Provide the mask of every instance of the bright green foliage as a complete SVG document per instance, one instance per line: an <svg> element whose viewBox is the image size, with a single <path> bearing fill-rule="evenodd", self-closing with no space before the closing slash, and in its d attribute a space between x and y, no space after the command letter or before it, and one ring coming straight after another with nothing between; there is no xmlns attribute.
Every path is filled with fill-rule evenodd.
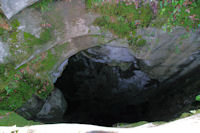
<svg viewBox="0 0 200 133"><path fill-rule="evenodd" d="M9 110L14 110L22 106L27 100L31 98L34 93L42 98L46 98L46 97L49 93L51 91L52 87L48 81L37 78L34 76L25 72L26 73L17 72L12 78L9 83L0 94L0 100L1 98L0 105L0 109Z"/></svg>
<svg viewBox="0 0 200 133"><path fill-rule="evenodd" d="M37 122L29 121L25 119L19 115L14 112L7 111L3 110L0 110L0 126L13 126L15 125L19 127L33 125L38 125L42 123Z"/></svg>
<svg viewBox="0 0 200 133"><path fill-rule="evenodd" d="M195 99L196 101L200 101L200 95L197 95Z"/></svg>

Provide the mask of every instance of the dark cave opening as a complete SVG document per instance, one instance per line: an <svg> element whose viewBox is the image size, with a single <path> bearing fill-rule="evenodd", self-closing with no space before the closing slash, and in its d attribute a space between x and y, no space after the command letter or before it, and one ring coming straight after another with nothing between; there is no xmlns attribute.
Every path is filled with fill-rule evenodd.
<svg viewBox="0 0 200 133"><path fill-rule="evenodd" d="M104 126L111 126L117 123L131 123L141 121L168 121L178 117L182 112L197 108L195 100L193 98L199 91L199 83L197 71L200 72L199 67L192 73L170 84L159 83L158 80L152 79L144 72L140 68L139 60L132 56L132 55L127 49L107 46L103 47L95 47L79 53L71 57L62 75L54 85L61 90L68 104L67 110L63 118L63 122L73 123L92 124ZM189 89L193 86L193 90ZM183 81L187 79L187 82Z"/></svg>

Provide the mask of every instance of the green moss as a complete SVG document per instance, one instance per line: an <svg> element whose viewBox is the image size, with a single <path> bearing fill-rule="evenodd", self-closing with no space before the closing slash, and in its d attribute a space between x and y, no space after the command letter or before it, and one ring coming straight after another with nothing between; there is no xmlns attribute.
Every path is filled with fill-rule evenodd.
<svg viewBox="0 0 200 133"><path fill-rule="evenodd" d="M184 118L188 117L192 115L193 114L189 113L185 112L187 113L182 113L180 117L178 118Z"/></svg>
<svg viewBox="0 0 200 133"><path fill-rule="evenodd" d="M6 30L0 27L0 36L4 35L4 34Z"/></svg>
<svg viewBox="0 0 200 133"><path fill-rule="evenodd" d="M13 126L15 125L19 127L25 126L36 125L41 125L41 123L32 121L29 121L25 119L19 115L14 112L12 112L4 110L0 110L0 117L3 117L1 118L0 119L0 126Z"/></svg>
<svg viewBox="0 0 200 133"><path fill-rule="evenodd" d="M47 42L51 39L52 35L51 33L52 29L48 29L50 28L46 29L40 34L40 37L38 41L40 41L37 43L42 44L43 44Z"/></svg>
<svg viewBox="0 0 200 133"><path fill-rule="evenodd" d="M12 43L15 44L17 44L19 42L18 39L18 33L20 32L14 31L9 34L9 38L10 38Z"/></svg>
<svg viewBox="0 0 200 133"><path fill-rule="evenodd" d="M50 50L48 51L46 56L47 56L43 61L39 62L39 65L37 71L41 72L48 71L52 70L52 69L56 63L57 61L57 59L55 55L53 54L52 53Z"/></svg>
<svg viewBox="0 0 200 133"><path fill-rule="evenodd" d="M142 47L146 45L147 44L146 40L141 37L143 36L137 36L135 37L127 39L129 40L129 46L134 48L135 49L141 48Z"/></svg>
<svg viewBox="0 0 200 133"><path fill-rule="evenodd" d="M67 49L67 46L70 44L68 42L58 45L55 46L54 49L56 52L57 56L61 56L59 55L63 54L63 51L64 53Z"/></svg>
<svg viewBox="0 0 200 133"><path fill-rule="evenodd" d="M0 78L1 76L0 81L0 92L1 94L1 90L2 92L7 85L9 81L13 76L16 72L15 68L14 70L15 64L12 62L5 64L0 64L0 72L1 70L0 74Z"/></svg>
<svg viewBox="0 0 200 133"><path fill-rule="evenodd" d="M183 118L185 118L193 115L198 114L200 113L200 109L196 109L198 110L190 110L192 111L182 113L179 117L174 120L177 120Z"/></svg>
<svg viewBox="0 0 200 133"><path fill-rule="evenodd" d="M159 125L166 124L168 122L162 121L157 121L152 123L155 125Z"/></svg>
<svg viewBox="0 0 200 133"><path fill-rule="evenodd" d="M51 39L52 36L50 31L52 31L50 29L46 29L40 34L40 38L38 38L31 34L26 32L24 32L24 38L25 42L29 47L32 46L37 45L41 45L47 42Z"/></svg>
<svg viewBox="0 0 200 133"><path fill-rule="evenodd" d="M149 123L146 121L141 121L139 122L127 124L125 123L120 123L116 125L116 127L125 128L130 128L139 126Z"/></svg>

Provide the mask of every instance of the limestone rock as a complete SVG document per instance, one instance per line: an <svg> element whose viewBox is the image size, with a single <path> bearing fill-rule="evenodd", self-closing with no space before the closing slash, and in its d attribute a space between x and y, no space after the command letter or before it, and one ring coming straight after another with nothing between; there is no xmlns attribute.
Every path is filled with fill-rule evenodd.
<svg viewBox="0 0 200 133"><path fill-rule="evenodd" d="M48 97L44 105L41 110L37 115L37 119L44 120L60 120L64 114L67 108L67 103L62 93L59 89L55 88L57 89L54 89Z"/></svg>
<svg viewBox="0 0 200 133"><path fill-rule="evenodd" d="M39 0L0 0L1 8L4 14L5 14L8 19L12 18L11 17L19 12L25 8L29 6L38 1Z"/></svg>
<svg viewBox="0 0 200 133"><path fill-rule="evenodd" d="M5 56L6 58L9 54L8 49L4 43L0 42L0 63L3 63L5 60Z"/></svg>
<svg viewBox="0 0 200 133"><path fill-rule="evenodd" d="M178 78L189 72L200 65L200 53L199 49L200 45L200 40L199 31L187 31L182 27L177 27L170 33L165 32L161 29L153 28L149 28L137 30L137 34L142 36L143 38L147 40L148 44L140 50L138 54L136 56L141 59L144 60L149 67L147 68L146 72L150 74L152 78L159 79L159 81L164 82L162 81L172 82Z"/></svg>
<svg viewBox="0 0 200 133"><path fill-rule="evenodd" d="M22 116L27 119L35 119L37 113L40 111L44 104L44 100L40 99L38 96L34 95L33 97L32 95L32 98L28 100L26 104L25 104L20 108L15 111Z"/></svg>

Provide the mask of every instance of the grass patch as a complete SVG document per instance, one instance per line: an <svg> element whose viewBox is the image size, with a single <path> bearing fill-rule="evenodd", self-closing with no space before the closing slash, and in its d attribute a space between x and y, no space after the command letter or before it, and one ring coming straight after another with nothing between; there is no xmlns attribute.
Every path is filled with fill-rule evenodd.
<svg viewBox="0 0 200 133"><path fill-rule="evenodd" d="M188 117L193 115L196 114L200 113L200 109L196 109L198 110L190 110L192 111L182 113L179 117L180 118L178 118L175 120Z"/></svg>
<svg viewBox="0 0 200 133"><path fill-rule="evenodd" d="M41 10L42 13L48 11L49 9L49 4L53 2L53 0L43 0L39 1L33 5L31 6L34 8Z"/></svg>
<svg viewBox="0 0 200 133"><path fill-rule="evenodd" d="M0 110L0 126L13 126L15 125L19 127L25 126L36 125L41 125L42 123L31 121L29 121L25 119L19 115L14 112L7 111L3 110Z"/></svg>
<svg viewBox="0 0 200 133"><path fill-rule="evenodd" d="M50 29L46 29L40 34L40 38L38 38L31 34L26 32L24 32L24 38L26 45L31 46L37 45L41 45L49 41L50 39L51 41L52 33L51 35L51 30Z"/></svg>

